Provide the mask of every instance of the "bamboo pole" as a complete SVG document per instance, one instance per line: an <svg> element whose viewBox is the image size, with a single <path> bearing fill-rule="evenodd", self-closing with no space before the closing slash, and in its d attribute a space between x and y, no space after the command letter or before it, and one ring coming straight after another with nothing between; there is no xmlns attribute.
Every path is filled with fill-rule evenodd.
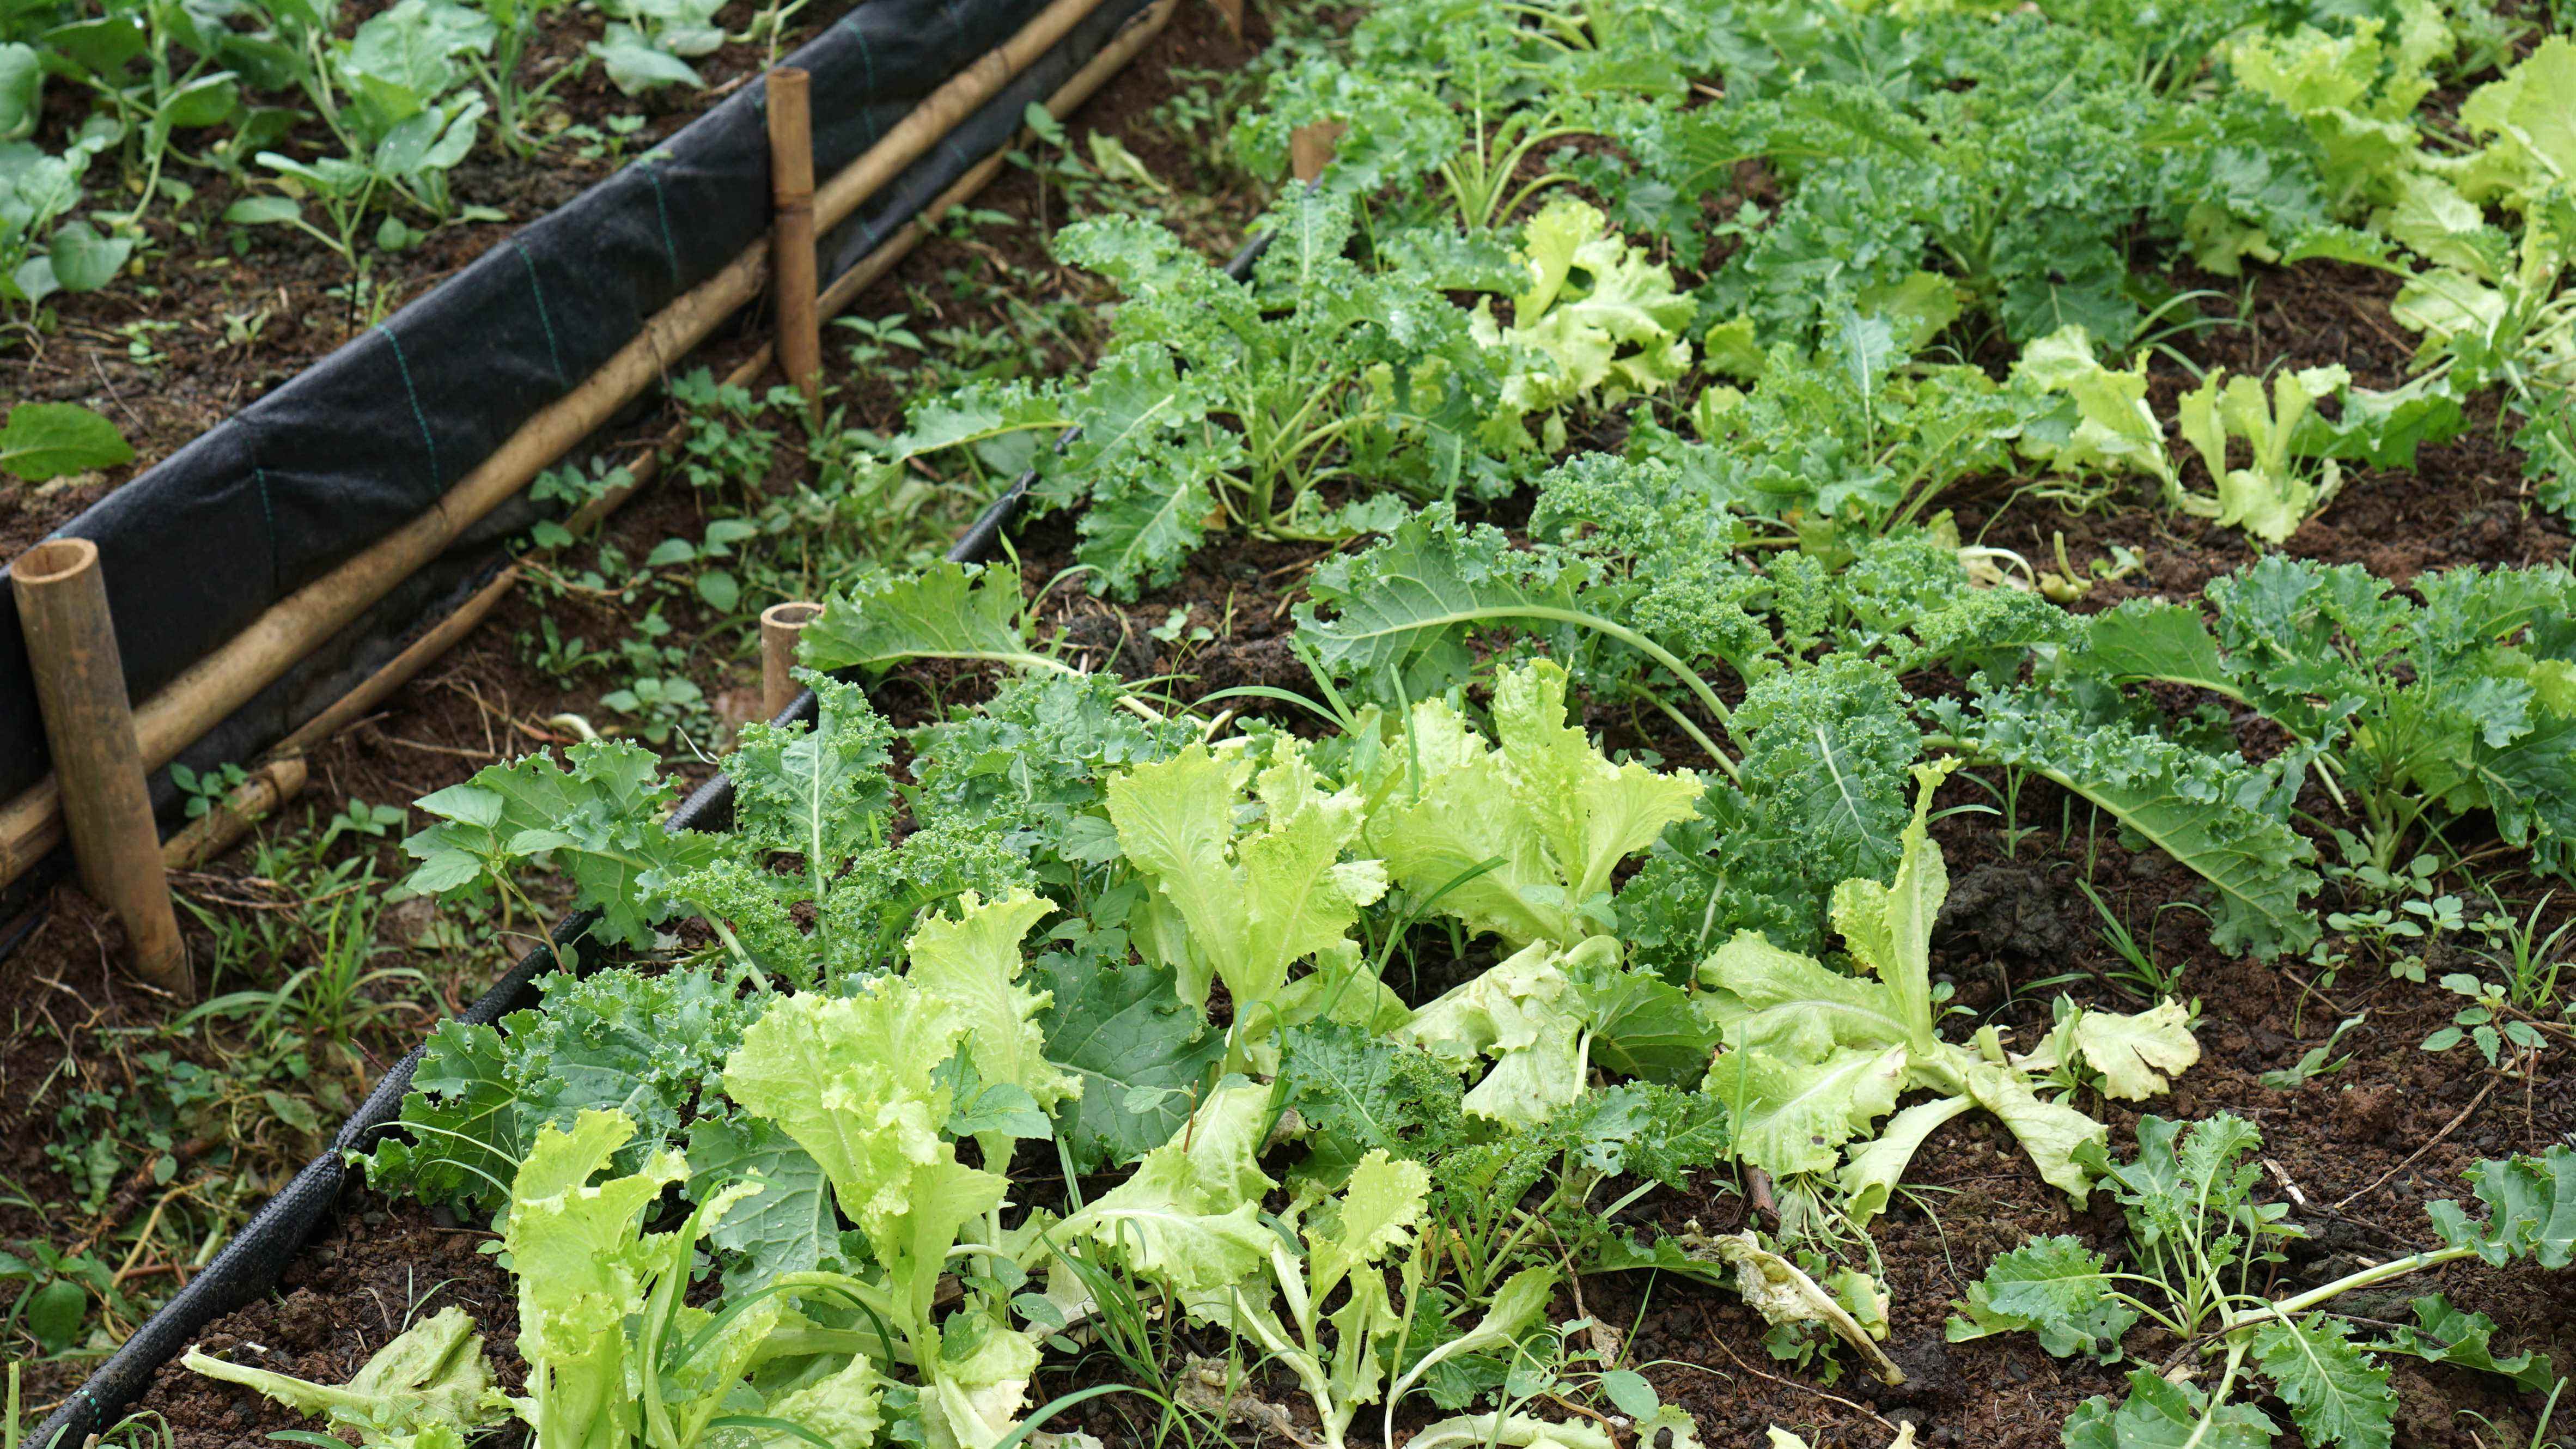
<svg viewBox="0 0 2576 1449"><path fill-rule="evenodd" d="M809 75L798 67L776 67L769 72L766 91L772 191L771 266L776 355L789 382L803 392L809 414L820 417L821 366L813 196L814 192Z"/></svg>
<svg viewBox="0 0 2576 1449"><path fill-rule="evenodd" d="M88 539L62 538L39 543L20 556L11 567L12 583L77 866L84 890L118 917L127 934L130 964L140 976L183 999L193 994L184 945L173 911L121 660L95 544Z"/></svg>
<svg viewBox="0 0 2576 1449"><path fill-rule="evenodd" d="M524 423L503 445L414 520L274 607L134 710L135 735L146 770L158 769L454 542L456 538L610 418L708 335L722 320L759 295L768 275L766 238L747 248L713 277L669 305L591 377ZM936 89L864 154L815 191L816 227L832 228L1057 42L1103 0L1055 0L1020 30ZM14 880L63 839L59 786L51 775L0 808L0 881Z"/></svg>
<svg viewBox="0 0 2576 1449"><path fill-rule="evenodd" d="M773 719L794 702L801 689L793 677L798 639L805 627L822 612L822 604L808 601L789 601L770 606L760 615L760 647L762 663L762 718Z"/></svg>
<svg viewBox="0 0 2576 1449"><path fill-rule="evenodd" d="M997 175L1008 159L999 152L979 163L938 195L884 243L834 281L821 295L821 315L828 317L844 309L929 234L947 212L971 197ZM1064 120L1165 29L1180 0L1154 0L1046 101L1050 114Z"/></svg>

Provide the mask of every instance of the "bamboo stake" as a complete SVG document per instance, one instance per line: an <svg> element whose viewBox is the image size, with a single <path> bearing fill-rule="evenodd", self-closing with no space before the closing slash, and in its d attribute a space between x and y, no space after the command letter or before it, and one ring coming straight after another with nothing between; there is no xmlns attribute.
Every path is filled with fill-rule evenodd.
<svg viewBox="0 0 2576 1449"><path fill-rule="evenodd" d="M792 703L802 690L791 675L796 663L797 642L803 628L822 613L822 604L806 601L790 601L769 606L760 616L760 643L762 663L762 718L773 719Z"/></svg>
<svg viewBox="0 0 2576 1449"><path fill-rule="evenodd" d="M62 788L63 808L83 889L117 916L127 933L130 965L147 981L183 999L193 994L184 943L176 923L96 545L88 539L64 538L41 542L17 558L10 571L45 729Z"/></svg>
<svg viewBox="0 0 2576 1449"><path fill-rule="evenodd" d="M145 770L158 769L454 542L458 536L601 426L763 288L768 276L766 239L747 248L713 277L666 307L590 378L528 420L503 445L414 520L274 607L133 711L135 732ZM818 230L835 226L1051 47L1103 0L1055 0L1019 31L935 90L872 147L815 192L814 213ZM50 776L0 809L0 881L15 879L63 839L59 787Z"/></svg>
<svg viewBox="0 0 2576 1449"><path fill-rule="evenodd" d="M975 194L998 174L1008 159L998 152L968 171L937 196L883 244L833 282L822 294L821 313L827 317L842 311L930 233L946 213ZM1138 14L1046 102L1049 113L1064 120L1165 29L1180 0L1157 0Z"/></svg>
<svg viewBox="0 0 2576 1449"><path fill-rule="evenodd" d="M808 73L797 67L776 67L769 72L766 94L772 189L771 266L776 355L789 382L804 394L809 414L820 417L821 365L813 198L814 186Z"/></svg>

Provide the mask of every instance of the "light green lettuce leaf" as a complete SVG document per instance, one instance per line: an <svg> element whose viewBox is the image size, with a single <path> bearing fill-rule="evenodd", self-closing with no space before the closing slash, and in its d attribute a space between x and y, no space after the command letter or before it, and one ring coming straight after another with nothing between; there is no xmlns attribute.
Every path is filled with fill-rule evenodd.
<svg viewBox="0 0 2576 1449"><path fill-rule="evenodd" d="M1583 1019L1574 1012L1570 973L1589 965L1615 964L1619 945L1608 937L1591 937L1569 952L1538 941L1421 1007L1391 1033L1396 1041L1422 1047L1455 1069L1469 1071L1491 1057L1494 1066L1463 1100L1466 1111L1511 1125L1529 1126L1546 1120L1581 1094L1584 1076Z"/></svg>
<svg viewBox="0 0 2576 1449"><path fill-rule="evenodd" d="M1255 1084L1217 1088L1167 1143L1147 1153L1129 1179L1067 1218L1059 1231L1064 1238L1093 1238L1121 1257L1130 1267L1187 1294L1227 1290L1259 1271L1279 1242L1259 1218L1260 1200L1275 1184L1258 1166L1261 1136L1269 1117L1269 1088Z"/></svg>
<svg viewBox="0 0 2576 1449"><path fill-rule="evenodd" d="M1442 699L1415 705L1405 735L1378 755L1363 785L1370 801L1362 845L1385 860L1389 875L1432 908L1518 946L1542 940L1570 947L1599 931L1597 910L1622 859L1653 844L1668 825L1693 817L1703 784L1692 771L1657 772L1635 761L1615 766L1567 715L1565 670L1551 660L1541 659L1499 673L1492 706L1499 746L1491 746ZM1496 867L1476 874L1479 865L1498 859Z"/></svg>
<svg viewBox="0 0 2576 1449"><path fill-rule="evenodd" d="M528 1366L527 1393L514 1407L536 1429L540 1449L585 1449L626 1444L641 1430L640 1406L629 1391L630 1356L626 1320L643 1310L658 1252L641 1234L641 1217L667 1187L688 1177L686 1160L675 1151L656 1152L639 1173L591 1184L636 1129L621 1112L582 1111L570 1129L542 1127L515 1178L502 1240L516 1274L520 1316L517 1350Z"/></svg>
<svg viewBox="0 0 2576 1449"><path fill-rule="evenodd" d="M1562 407L1580 400L1608 404L1670 386L1689 366L1692 350L1682 334L1696 315L1697 304L1689 294L1676 289L1669 268L1651 262L1645 248L1628 245L1595 207L1571 196L1558 196L1526 223L1522 255L1530 283L1514 300L1512 323L1504 328L1482 304L1474 319L1476 339L1488 346L1519 345L1537 354L1547 366L1515 372L1505 382L1501 409L1486 429L1488 443L1507 448L1533 446L1525 421L1531 413L1545 414L1542 445L1551 452L1563 446Z"/></svg>
<svg viewBox="0 0 2576 1449"><path fill-rule="evenodd" d="M1252 761L1238 748L1191 745L1168 760L1136 766L1109 782L1107 806L1124 854L1149 878L1186 927L1187 946L1175 962L1178 995L1187 1005L1204 1006L1212 979L1224 981L1236 1011L1238 1046L1286 1024L1279 1005L1293 964L1311 958L1356 959L1357 945L1348 937L1361 909L1385 890L1385 872L1378 860L1341 858L1361 833L1360 799L1353 791L1326 793L1297 741L1282 739L1271 764L1255 777ZM1237 824L1248 782L1262 818L1248 828Z"/></svg>
<svg viewBox="0 0 2576 1449"><path fill-rule="evenodd" d="M183 1366L208 1377L246 1386L276 1402L337 1427L357 1430L368 1445L437 1428L469 1432L496 1422L507 1414L507 1401L495 1391L480 1332L464 1309L451 1306L415 1323L374 1354L345 1385L322 1384L211 1357L192 1347L182 1359Z"/></svg>
<svg viewBox="0 0 2576 1449"><path fill-rule="evenodd" d="M907 979L926 995L949 1006L963 1034L963 1050L984 1084L1009 1084L1025 1091L1042 1112L1080 1094L1082 1083L1046 1059L1044 1030L1035 1018L1051 1001L1051 993L1030 991L1017 983L1024 965L1020 944L1029 929L1055 907L1026 889L988 903L971 890L958 897L956 918L936 914L926 917L910 940ZM1006 1161L1010 1150L1007 1133L980 1133L987 1161Z"/></svg>

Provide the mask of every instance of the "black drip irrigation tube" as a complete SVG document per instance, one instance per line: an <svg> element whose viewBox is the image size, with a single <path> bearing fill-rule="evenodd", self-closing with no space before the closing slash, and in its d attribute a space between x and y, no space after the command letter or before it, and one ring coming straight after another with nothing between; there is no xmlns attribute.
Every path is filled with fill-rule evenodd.
<svg viewBox="0 0 2576 1449"><path fill-rule="evenodd" d="M131 698L142 704L301 590L427 513L522 426L590 378L670 305L723 270L768 230L770 214L765 80L756 79L645 154L491 248L459 272L111 493L55 532L96 542ZM1050 8L1048 0L863 0L786 60L811 74L815 171L830 178L868 152L949 81L991 57ZM521 492L463 531L453 543L188 746L174 760L203 772L256 758L398 655L422 619L445 617L508 560L506 545L542 516ZM1146 0L1102 0L817 242L825 283L858 264L960 178L1011 143L1030 104L1045 101L1149 7ZM12 595L0 587L0 806L18 803L52 767ZM0 885L0 922L25 912L70 865L59 847ZM165 769L152 771L151 793L167 824L184 801Z"/></svg>
<svg viewBox="0 0 2576 1449"><path fill-rule="evenodd" d="M144 1396L156 1374L216 1320L271 1290L288 1263L310 1241L356 1175L348 1157L371 1147L380 1133L398 1125L400 1109L428 1043L424 1039L387 1071L336 1133L330 1146L306 1164L283 1190L263 1205L212 1261L154 1314L26 1440L34 1449L79 1449ZM585 942L600 913L585 909L568 915L551 930L548 945L532 948L455 1019L469 1025L496 1026L505 1016L537 1002L536 983L560 957ZM1038 474L1031 467L987 505L944 554L948 562L983 563L992 557L1021 511ZM719 772L693 791L664 822L667 830L730 830L734 782ZM1266 233L1253 237L1230 260L1225 271L1237 281L1247 280L1272 238ZM814 722L818 697L806 688L770 722L780 726ZM574 970L584 974L605 963L576 952ZM1081 436L1076 428L1059 436L1054 449L1060 454Z"/></svg>

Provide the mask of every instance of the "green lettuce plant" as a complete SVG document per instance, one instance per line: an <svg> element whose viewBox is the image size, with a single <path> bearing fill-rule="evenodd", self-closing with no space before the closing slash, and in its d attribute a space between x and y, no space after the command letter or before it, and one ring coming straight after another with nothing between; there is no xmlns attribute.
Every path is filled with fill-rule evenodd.
<svg viewBox="0 0 2576 1449"><path fill-rule="evenodd" d="M369 1358L345 1385L326 1385L219 1359L192 1347L182 1358L182 1366L201 1375L251 1388L274 1402L319 1419L335 1430L353 1431L372 1449L438 1449L501 1420L508 1412L508 1400L495 1389L482 1337L464 1308L451 1306L412 1324Z"/></svg>
<svg viewBox="0 0 2576 1449"><path fill-rule="evenodd" d="M1518 947L1545 940L1566 948L1613 928L1609 886L1620 862L1650 845L1674 822L1691 818L1704 783L1690 771L1657 772L1638 762L1614 765L1567 715L1568 674L1561 665L1542 657L1497 673L1492 697L1495 743L1491 744L1446 699L1423 699L1405 717L1402 733L1371 753L1357 783L1367 802L1358 842L1383 862L1392 881L1429 908Z"/></svg>
<svg viewBox="0 0 2576 1449"><path fill-rule="evenodd" d="M1746 1162L1780 1175L1835 1171L1853 1217L1864 1222L1884 1207L1929 1132L1970 1109L1983 1108L2003 1120L2045 1179L2082 1203L2092 1183L2077 1154L2084 1143L2107 1141L2107 1129L2050 1090L2050 1074L2090 1070L2108 1096L2140 1100L2160 1093L2200 1056L2180 1004L2169 1002L2134 1016L2086 1012L2030 1055L2012 1056L1989 1027L1968 1044L1949 1043L1938 1032L1942 995L1932 981L1929 937L1949 884L1941 852L1928 836L1930 802L1948 766L1916 766L1917 802L1893 881L1846 880L1834 892L1832 916L1861 974L1845 975L1808 956L1782 951L1756 934L1738 935L1702 965L1698 977L1726 1042L1708 1069L1702 1089L1730 1104L1737 1152ZM1917 1089L1939 1094L1886 1120L1900 1095Z"/></svg>
<svg viewBox="0 0 2576 1449"><path fill-rule="evenodd" d="M1107 807L1123 855L1153 885L1157 904L1138 940L1139 948L1176 971L1179 1000L1203 1008L1213 982L1223 981L1234 1009L1223 1070L1239 1071L1280 1028L1328 1014L1369 1021L1392 1002L1351 933L1363 908L1383 895L1388 879L1383 861L1343 856L1359 847L1364 808L1355 790L1328 791L1298 740L1273 736L1268 763L1257 764L1246 740L1186 747L1168 760L1135 766L1109 781ZM1292 982L1291 969L1307 960L1315 970ZM1257 822L1241 825L1247 803L1259 805Z"/></svg>
<svg viewBox="0 0 2576 1449"><path fill-rule="evenodd" d="M1671 388L1690 365L1693 350L1682 335L1697 313L1696 301L1674 287L1670 271L1616 233L1600 211L1579 199L1559 196L1524 224L1521 257L1527 280L1513 297L1509 324L1496 322L1487 303L1479 302L1474 335L1488 347L1508 345L1536 354L1542 366L1517 366L1504 381L1498 409L1483 433L1498 449L1561 451L1565 445L1564 408L1579 401L1606 405ZM1540 436L1534 442L1527 428L1533 414L1540 419Z"/></svg>

